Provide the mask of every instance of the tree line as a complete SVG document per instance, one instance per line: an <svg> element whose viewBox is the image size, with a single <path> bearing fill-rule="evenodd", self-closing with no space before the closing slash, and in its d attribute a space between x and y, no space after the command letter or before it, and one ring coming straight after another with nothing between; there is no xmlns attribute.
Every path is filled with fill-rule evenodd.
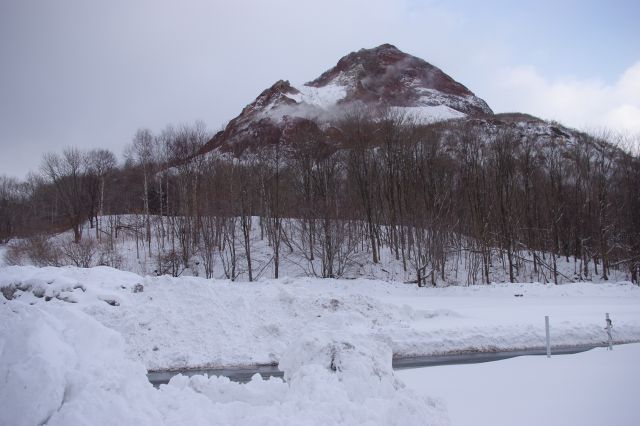
<svg viewBox="0 0 640 426"><path fill-rule="evenodd" d="M529 279L555 283L578 280L608 279L615 270L637 283L640 270L640 156L622 148L612 133L541 136L514 126L489 127L483 122L465 120L422 125L406 115L388 111L373 117L369 111L355 110L334 123L332 141L315 125L299 125L284 140L234 159L215 152L196 156L211 136L202 123L167 128L156 134L145 128L136 132L121 165L107 149L82 152L71 147L60 154L45 154L40 172L23 181L4 177L0 179L0 240L72 229L75 243L83 241L83 224L88 222L97 240L114 241L120 225L102 223L117 215L134 214L141 218L133 232L149 253L154 253L156 272L177 275L197 262L209 278L217 264L228 278L235 279L243 272L251 282L260 272L252 260L256 246L250 235L257 232L269 248L272 274L278 278L283 257L296 252L307 274L324 277L341 277L357 257L375 265L390 259L401 265L406 277L419 285L445 283L451 270L464 262L464 283L515 282L526 272ZM570 273L557 264L571 262Z"/></svg>

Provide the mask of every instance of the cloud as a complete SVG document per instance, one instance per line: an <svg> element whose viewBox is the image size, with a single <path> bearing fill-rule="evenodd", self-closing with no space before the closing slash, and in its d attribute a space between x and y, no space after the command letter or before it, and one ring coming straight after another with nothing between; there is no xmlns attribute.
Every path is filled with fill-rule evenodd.
<svg viewBox="0 0 640 426"><path fill-rule="evenodd" d="M575 55L576 47L549 43L549 30L536 19L523 30L523 10L547 10L536 3L536 7L494 7L483 2L426 0L328 0L314 3L291 0L239 0L232 2L193 0L173 2L155 0L92 2L81 0L52 1L18 0L0 2L0 152L0 173L19 175L37 169L42 152L62 150L66 145L87 149L105 146L120 154L139 126L159 131L167 124L203 120L213 130L219 130L263 90L282 78L297 86L315 78L348 52L388 42L437 66L487 101L494 111L519 111L559 120L576 127L604 125L619 128L639 128L640 62L623 73L614 85L595 80L549 80L549 70L532 52L543 52L553 58L566 58L572 53L570 67L559 64L552 70L574 70L582 65L574 58L594 56L600 59L582 66L582 71L600 73L626 50L619 41L617 48L600 51L584 40L578 45L588 45L588 55ZM597 35L610 30L603 26L587 30ZM511 66L520 63L534 63L536 68ZM573 9L563 15L575 20ZM583 21L576 21L581 29L587 28Z"/></svg>
<svg viewBox="0 0 640 426"><path fill-rule="evenodd" d="M584 79L568 78L553 80L547 78L533 66L523 66L506 68L500 72L497 82L493 84L494 110L498 112L513 111L516 107L520 111L537 115L543 118L556 120L573 127L584 129L607 127L617 131L633 133L640 133L640 60L622 73L612 85L597 79Z"/></svg>
<svg viewBox="0 0 640 426"><path fill-rule="evenodd" d="M461 23L433 1L395 0L330 0L315 4L291 0L221 2L206 0L186 0L182 2L117 0L101 3L72 0L57 2L20 1L0 2L0 152L0 173L23 175L38 168L42 153L74 146L84 149L107 147L120 154L138 127L148 127L157 132L169 123L179 123L202 119L213 130L218 130L235 116L263 90L279 79L287 79L297 85L315 78L350 51L387 42L395 44L407 51L446 64L450 48L443 43L424 43L437 38L449 39Z"/></svg>

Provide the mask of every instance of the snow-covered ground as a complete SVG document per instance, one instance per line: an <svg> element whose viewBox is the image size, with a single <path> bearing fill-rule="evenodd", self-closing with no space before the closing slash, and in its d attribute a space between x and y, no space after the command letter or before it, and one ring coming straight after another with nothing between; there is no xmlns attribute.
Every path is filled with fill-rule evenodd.
<svg viewBox="0 0 640 426"><path fill-rule="evenodd" d="M604 313L612 314L615 341L640 341L640 288L629 283L544 285L540 284L499 284L467 287L421 288L408 284L370 280L325 280L309 278L263 279L253 283L186 277L147 277L106 267L97 268L12 266L0 268L0 376L4 381L0 391L0 424L85 424L181 424L447 424L445 405L450 396L431 388L410 389L403 384L412 373L395 373L391 368L391 355L402 356L542 347L544 343L544 315L550 315L552 342L556 347L606 342ZM245 386L223 378L177 377L157 391L146 381L146 369L229 366L278 362L286 380L256 378ZM461 410L454 399L449 412ZM487 393L491 393L495 382L487 382Z"/></svg>
<svg viewBox="0 0 640 426"><path fill-rule="evenodd" d="M258 375L245 385L234 383L225 378L197 376L189 378L178 376L156 390L147 380L143 365L125 356L125 343L120 335L78 310L50 304L34 306L18 302L3 304L0 315L0 424L13 426L32 425L318 425L336 424L448 425L446 413L441 403L408 390L395 377L391 365L391 350L382 343L358 341L348 336L329 335L320 333L299 338L287 351L281 362L286 382L281 379L262 380Z"/></svg>
<svg viewBox="0 0 640 426"><path fill-rule="evenodd" d="M313 332L342 332L358 338L381 341L388 345L396 356L411 356L469 351L490 351L541 347L545 345L544 315L550 315L553 346L570 346L605 342L605 312L610 313L614 324L614 338L620 342L640 340L640 287L628 284L570 284L555 286L536 284L498 284L487 286L432 288L418 288L414 285L367 280L327 280L308 278L269 280L247 283L189 277L146 277L106 267L84 269L72 267L5 267L0 269L0 286L13 292L14 301L41 304L52 303L81 309L124 337L130 357L142 361L148 369L230 366L277 363L289 345L299 336Z"/></svg>
<svg viewBox="0 0 640 426"><path fill-rule="evenodd" d="M114 234L111 248L107 236L96 242L95 229L90 228L88 220L83 227L83 241L93 241L96 246L88 266L106 265L143 275L156 275L163 270L168 274L172 270L161 260L175 249L180 254L179 244L167 235L164 240L159 237L161 228L167 229L173 226L166 217L151 216L152 231L149 245L144 238L145 216L131 214L100 217L100 229ZM405 269L401 259L397 259L390 247L382 245L378 251L379 263L373 263L371 253L365 246L341 255L342 261L335 264L333 271L337 278L411 282L415 283L416 273L410 261ZM279 276L297 278L322 276L322 254L316 250L314 259L310 261L302 240L300 224L297 219L284 219L283 229L288 241L292 242L291 250L283 245L280 251ZM426 285L434 284L439 287L476 285L485 282L480 270L475 262L463 250L457 255L449 255L443 273L432 274ZM557 257L558 283L579 282L617 282L630 280L629 271L625 267L610 268L608 280L601 279L601 270L593 262L589 263L586 273L580 274L585 268L580 259L572 257ZM46 262L36 262L25 253L11 262L4 256L12 251L8 247L19 245L29 240L14 239L6 245L0 245L0 266L8 264L31 265L51 265L60 266L77 264L61 248L75 248L72 231L66 231L59 234L48 236L47 240L56 254L56 263L45 257ZM254 280L275 277L275 272L273 247L269 246L269 239L261 229L259 217L253 217L250 233L251 259ZM526 251L519 254L524 260L516 270L515 279L519 282L550 282L554 280L550 267L551 254L536 251L537 258L548 266L534 269L532 253ZM181 276L206 276L201 247L189 248L190 256L187 262L181 259L175 266L175 274ZM220 279L232 277L228 244L226 249L214 248L210 276ZM489 270L490 282L501 283L510 282L505 255L496 247L492 253L492 261ZM235 281L249 281L247 259L241 239L235 238L235 253L237 257L235 276ZM34 254L43 256L37 247Z"/></svg>
<svg viewBox="0 0 640 426"><path fill-rule="evenodd" d="M409 387L419 393L441 398L446 401L451 423L460 426L476 426L481 425L504 426L518 425L523 426L562 426L566 425L595 426L606 425L635 426L640 424L640 414L637 391L640 380L640 344L617 346L611 352L602 347L578 354L553 356L549 359L543 356L528 356L481 364L433 367L400 371L395 374Z"/></svg>

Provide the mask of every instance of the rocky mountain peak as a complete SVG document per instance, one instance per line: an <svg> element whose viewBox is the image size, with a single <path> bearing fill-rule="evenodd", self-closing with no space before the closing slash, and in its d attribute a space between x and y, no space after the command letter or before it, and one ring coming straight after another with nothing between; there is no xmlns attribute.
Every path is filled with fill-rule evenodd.
<svg viewBox="0 0 640 426"><path fill-rule="evenodd" d="M224 150L241 151L246 147L272 143L280 138L285 127L291 127L293 123L313 121L320 129L326 123L343 115L345 111L355 106L365 106L374 109L391 108L413 117L418 121L424 123L469 117L480 118L494 115L486 103L437 67L421 59L403 52L391 44L383 44L377 47L352 52L341 58L335 66L308 83L295 87L285 80L280 80L264 91L219 133L206 145L205 151L219 148ZM291 120L296 117L303 120Z"/></svg>
<svg viewBox="0 0 640 426"><path fill-rule="evenodd" d="M492 111L485 102L478 98L467 88L453 79L437 67L421 59L403 52L391 44L384 44L377 47L350 53L339 60L336 66L325 72L317 79L307 83L306 86L318 88L334 85L346 87L347 95L342 102L359 101L366 103L378 103L390 106L405 107L446 105L466 115L491 115Z"/></svg>
<svg viewBox="0 0 640 426"><path fill-rule="evenodd" d="M265 90L257 97L255 101L245 107L240 115L246 115L255 112L265 112L269 109L276 108L283 105L295 105L297 101L286 95L295 95L301 93L291 85L288 80L279 80L269 88Z"/></svg>

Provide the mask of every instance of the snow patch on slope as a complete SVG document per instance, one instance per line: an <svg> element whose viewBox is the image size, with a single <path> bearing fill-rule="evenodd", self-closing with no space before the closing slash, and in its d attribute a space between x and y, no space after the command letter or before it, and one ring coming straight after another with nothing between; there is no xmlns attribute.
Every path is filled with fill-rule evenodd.
<svg viewBox="0 0 640 426"><path fill-rule="evenodd" d="M409 119L413 119L420 124L427 124L439 121L444 121L454 119L463 118L467 116L463 113L453 109L445 105L437 105L435 106L403 107L392 107L392 110L406 115Z"/></svg>
<svg viewBox="0 0 640 426"><path fill-rule="evenodd" d="M301 86L298 93L285 95L295 101L296 105L279 105L275 108L272 104L264 109L265 115L277 121L286 116L292 116L313 119L328 119L335 118L342 110L340 103L347 95L347 87L333 83L321 87ZM438 97L440 92L432 91L431 97L425 97L417 102L419 106L402 107L392 106L391 110L405 114L420 124L425 124L454 119L465 118L465 114L445 104L452 103L451 99L445 100ZM343 107L348 108L348 104Z"/></svg>
<svg viewBox="0 0 640 426"><path fill-rule="evenodd" d="M318 88L307 86L301 86L297 93L288 93L284 96L296 102L295 104L288 104L270 105L264 108L262 115L278 122L285 116L298 117L314 120L326 120L332 118L335 114L339 106L338 102L345 98L346 94L346 88L342 86L333 84Z"/></svg>
<svg viewBox="0 0 640 426"><path fill-rule="evenodd" d="M329 84L322 87L313 87L304 85L299 88L300 94L300 101L308 104L317 106L324 109L328 109L335 106L340 101L347 96L346 87L336 84Z"/></svg>

